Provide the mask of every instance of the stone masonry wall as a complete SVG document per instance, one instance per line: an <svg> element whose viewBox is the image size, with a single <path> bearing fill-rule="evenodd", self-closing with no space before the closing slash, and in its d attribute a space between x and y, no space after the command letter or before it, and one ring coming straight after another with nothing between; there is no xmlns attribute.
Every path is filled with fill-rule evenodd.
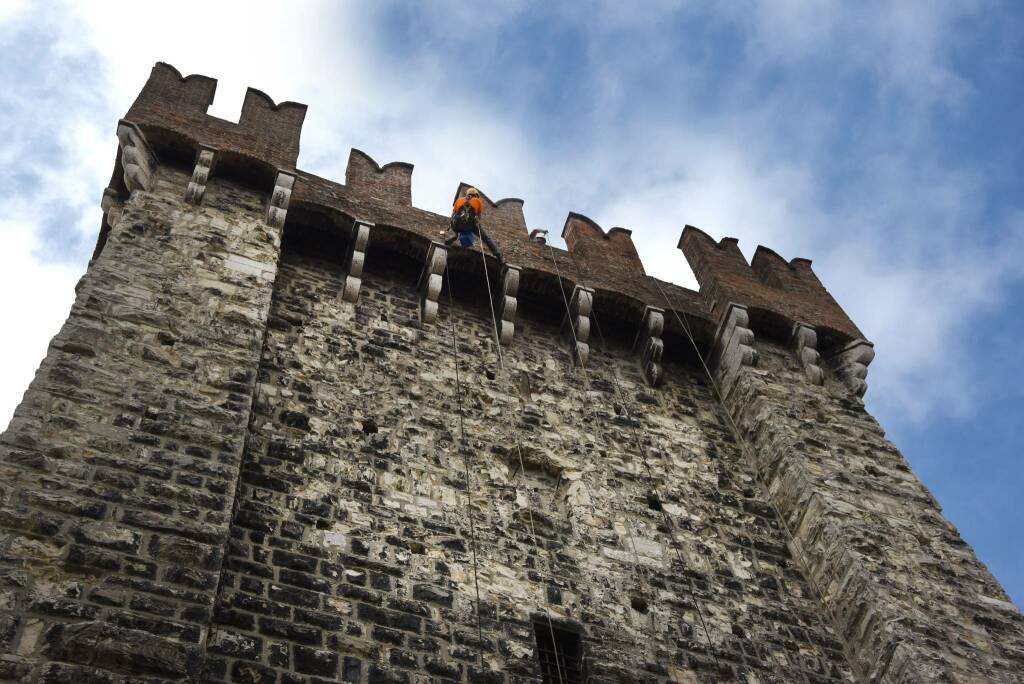
<svg viewBox="0 0 1024 684"><path fill-rule="evenodd" d="M264 197L221 181L211 183L202 208L183 202L189 174L161 166L150 190L133 192L100 255L79 284L77 300L0 442L0 654L0 678L49 682L160 681L199 677L229 522L278 254L279 235L262 224Z"/></svg>
<svg viewBox="0 0 1024 684"><path fill-rule="evenodd" d="M779 523L766 505L705 384L696 370L670 364L666 387L648 392L626 348L594 354L587 374L573 370L553 328L522 317L500 370L485 302L457 299L455 311L470 475L468 486L459 441L459 411L446 294L437 325L419 327L414 278L371 262L357 309L341 301L342 269L285 250L275 290L239 494L206 667L211 682L304 682L539 681L532 619L549 612L557 624L582 629L589 682L853 681L839 644L819 617L816 600L792 563ZM478 640L472 559L475 532L484 641ZM484 289L461 274L455 288L460 294ZM527 472L519 470L513 429L521 441ZM652 510L649 494L656 489L665 513ZM470 530L469 491L475 530Z"/></svg>
<svg viewBox="0 0 1024 684"><path fill-rule="evenodd" d="M840 633L862 678L874 682L1024 682L1024 619L996 581L942 514L940 507L864 407L844 386L829 379L824 388L809 384L789 351L769 343L759 343L759 368L744 370L728 402L757 466L757 473L795 538L795 549L808 577L824 599L824 611Z"/></svg>

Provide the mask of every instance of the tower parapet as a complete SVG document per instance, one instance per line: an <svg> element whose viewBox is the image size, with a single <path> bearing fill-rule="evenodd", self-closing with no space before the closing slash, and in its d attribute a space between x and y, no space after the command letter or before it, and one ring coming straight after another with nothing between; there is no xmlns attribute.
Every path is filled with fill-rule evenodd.
<svg viewBox="0 0 1024 684"><path fill-rule="evenodd" d="M710 308L721 311L732 301L748 307L755 326L770 329L780 340L791 332L793 323L798 322L814 327L825 340L825 345L830 347L842 342L863 338L862 333L821 283L811 268L811 260L797 257L788 262L772 250L759 245L749 265L739 248L737 239L728 237L716 242L703 231L687 224L677 245L684 253L699 283L701 293Z"/></svg>

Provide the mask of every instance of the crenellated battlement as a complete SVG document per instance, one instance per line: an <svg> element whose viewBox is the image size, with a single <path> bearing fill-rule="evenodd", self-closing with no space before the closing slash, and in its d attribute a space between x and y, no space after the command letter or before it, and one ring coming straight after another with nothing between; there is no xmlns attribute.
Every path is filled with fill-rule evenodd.
<svg viewBox="0 0 1024 684"><path fill-rule="evenodd" d="M351 149L344 185L295 169L305 105L288 102L277 104L262 91L248 89L238 125L206 114L216 89L216 79L195 75L184 77L172 66L158 62L124 120L126 153L123 149L106 201L115 216L128 192L128 169L141 178L137 160L185 160L196 165L188 192L189 201L200 204L207 181L220 175L253 180L267 193L275 184L286 183L290 202L299 217L331 217L325 230L336 230L339 225L373 226L369 242L420 260L446 235L449 217L412 206L412 163L397 161L381 165L362 150ZM733 237L716 241L701 230L688 225L678 241L700 284L699 293L648 276L628 228L614 227L606 230L589 217L569 211L561 234L567 246L564 250L531 238L520 198L493 199L481 192L485 207L483 223L510 263L521 269L523 294L551 293L556 286L569 293L574 287L593 288L595 310L638 324L650 308L665 309L665 331L681 336L686 332L678 321L689 320L700 345L709 348L729 304L746 306L752 331L785 340L797 324L816 331L819 347L828 353L862 338L861 333L823 286L805 258L786 261L769 248L759 247L749 265ZM454 247L448 268L477 268ZM470 185L463 181L456 189L453 200L464 194ZM267 210L280 219L288 207L277 206ZM339 239L348 241L356 230L344 229Z"/></svg>

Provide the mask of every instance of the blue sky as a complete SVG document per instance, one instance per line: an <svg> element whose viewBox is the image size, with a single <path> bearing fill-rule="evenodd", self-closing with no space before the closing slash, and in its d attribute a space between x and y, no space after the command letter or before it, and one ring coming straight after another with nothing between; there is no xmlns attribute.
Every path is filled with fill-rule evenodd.
<svg viewBox="0 0 1024 684"><path fill-rule="evenodd" d="M115 126L157 60L220 79L212 114L236 121L245 86L309 104L300 167L342 181L349 148L360 147L380 162L414 162L414 204L443 212L460 180L476 183L491 197L522 197L529 225L559 231L568 211L582 212L605 226L630 227L649 273L692 287L694 280L675 244L683 224L696 224L716 237L735 236L749 258L758 244L814 260L815 270L878 349L869 377L868 406L1018 605L1024 604L1024 508L1017 503L1024 481L1021 458L1024 362L1018 348L1024 325L1018 306L1024 299L1024 91L1024 4L1010 2L734 1L726 3L642 2L503 3L499 10L476 2L250 3L245 13L217 2L138 3L126 13L115 3L40 3L0 0L0 118L7 132L0 144L0 311L19 333L0 337L0 425L5 423L73 300L73 285L84 270L99 224L99 200L116 152Z"/></svg>

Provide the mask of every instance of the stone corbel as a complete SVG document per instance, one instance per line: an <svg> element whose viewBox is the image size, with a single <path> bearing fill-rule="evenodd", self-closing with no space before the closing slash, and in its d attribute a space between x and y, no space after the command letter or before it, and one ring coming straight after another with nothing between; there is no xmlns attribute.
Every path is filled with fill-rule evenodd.
<svg viewBox="0 0 1024 684"><path fill-rule="evenodd" d="M440 243L432 241L429 247L424 268L419 281L418 288L420 295L420 323L432 323L436 321L438 310L438 300L443 286L443 274L445 270L447 261L447 248Z"/></svg>
<svg viewBox="0 0 1024 684"><path fill-rule="evenodd" d="M108 187L104 189L101 201L101 208L103 212L103 217L107 225L111 228L115 226L123 210L124 203L119 197L116 189Z"/></svg>
<svg viewBox="0 0 1024 684"><path fill-rule="evenodd" d="M798 362L804 370L809 381L814 384L822 384L824 380L824 373L820 365L821 361L820 354L817 349L817 335L815 329L811 326L797 321L793 326L790 339L790 346L794 353Z"/></svg>
<svg viewBox="0 0 1024 684"><path fill-rule="evenodd" d="M514 335L515 321L517 310L517 296L520 278L520 267L512 265L505 265L502 274L502 288L497 294L496 309L499 321L499 336L500 344L504 346L511 344Z"/></svg>
<svg viewBox="0 0 1024 684"><path fill-rule="evenodd" d="M868 367L875 355L873 344L865 339L857 339L848 343L830 358L830 364L837 375L857 397L862 397L867 389L866 379Z"/></svg>
<svg viewBox="0 0 1024 684"><path fill-rule="evenodd" d="M295 175L280 170L276 178L275 185L271 194L267 209L266 222L268 226L275 228L283 228L295 179Z"/></svg>
<svg viewBox="0 0 1024 684"><path fill-rule="evenodd" d="M343 300L347 302L356 303L358 299L361 287L361 279L370 232L374 224L366 221L356 220L353 229L353 238L346 257L347 271L342 296Z"/></svg>
<svg viewBox="0 0 1024 684"><path fill-rule="evenodd" d="M215 156L215 149L202 146L199 151L193 173L187 187L185 197L186 201L193 204L200 204L204 196L208 180L213 167Z"/></svg>
<svg viewBox="0 0 1024 684"><path fill-rule="evenodd" d="M642 374L647 384L652 387L657 386L662 377L662 368L660 362L663 354L664 344L661 338L664 328L664 309L648 305L643 312L640 329L638 333L634 347Z"/></svg>
<svg viewBox="0 0 1024 684"><path fill-rule="evenodd" d="M589 356L590 315L592 310L594 290L586 286L576 285L573 290L569 303L569 314L568 321L564 324L566 337L573 351L573 361L581 366L585 365Z"/></svg>
<svg viewBox="0 0 1024 684"><path fill-rule="evenodd" d="M757 366L758 354L753 347L754 333L749 327L749 318L747 307L734 303L729 303L724 311L715 339L713 355L717 360L717 380L723 399L728 396L743 366Z"/></svg>
<svg viewBox="0 0 1024 684"><path fill-rule="evenodd" d="M153 174L156 164L155 157L151 151L141 131L133 124L121 120L117 129L117 136L120 143L124 182L130 194L136 190L148 190L151 184Z"/></svg>

